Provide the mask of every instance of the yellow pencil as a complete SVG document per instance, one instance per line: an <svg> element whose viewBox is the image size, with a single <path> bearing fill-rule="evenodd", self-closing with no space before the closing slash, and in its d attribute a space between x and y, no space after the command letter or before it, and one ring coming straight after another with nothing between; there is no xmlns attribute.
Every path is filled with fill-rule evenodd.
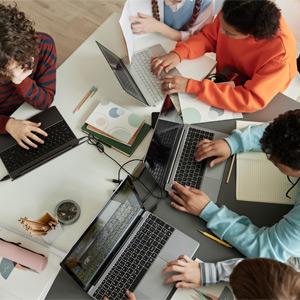
<svg viewBox="0 0 300 300"><path fill-rule="evenodd" d="M232 246L226 242L206 232L199 230L198 231L206 237L211 239L220 244L228 248L232 248Z"/></svg>
<svg viewBox="0 0 300 300"><path fill-rule="evenodd" d="M94 95L95 91L96 90L98 89L94 86L86 93L86 94L77 105L73 111L74 114L77 110L78 112L81 107L90 96L91 98L91 95Z"/></svg>

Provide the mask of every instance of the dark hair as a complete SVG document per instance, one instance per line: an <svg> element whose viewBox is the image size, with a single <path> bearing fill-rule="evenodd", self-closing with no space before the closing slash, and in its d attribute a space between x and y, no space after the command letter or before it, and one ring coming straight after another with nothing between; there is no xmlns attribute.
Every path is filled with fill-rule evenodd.
<svg viewBox="0 0 300 300"><path fill-rule="evenodd" d="M37 54L38 44L38 39L35 31L33 27L33 23L27 19L24 13L19 11L16 4L12 5L8 5L0 4L0 72L5 74L8 63L13 59L22 66L28 65L32 69L32 58Z"/></svg>
<svg viewBox="0 0 300 300"><path fill-rule="evenodd" d="M300 274L291 267L283 263L274 260L261 258L255 259L245 259L237 265L230 276L230 284L237 299L241 300L248 299L259 300L257 299L276 300L296 300L300 299Z"/></svg>
<svg viewBox="0 0 300 300"><path fill-rule="evenodd" d="M280 25L280 18L281 14L279 9L277 7L272 1L266 0L225 0L222 9L222 16L225 22L236 29L239 32L243 34L249 34L253 36L257 40L261 39L265 39L272 38L276 34L279 29Z"/></svg>
<svg viewBox="0 0 300 300"><path fill-rule="evenodd" d="M297 59L297 67L299 74L300 72L300 54L299 57Z"/></svg>
<svg viewBox="0 0 300 300"><path fill-rule="evenodd" d="M193 26L193 25L196 21L199 15L201 10L201 6L202 0L195 0L195 6L194 4L193 14L189 22L183 26L182 30L187 30L191 27ZM159 21L160 19L159 8L157 0L151 0L152 8L152 14L155 19Z"/></svg>
<svg viewBox="0 0 300 300"><path fill-rule="evenodd" d="M263 151L270 156L271 159L278 162L283 164L295 170L300 170L300 109L292 110L280 115L271 123L268 126L265 130L263 135L260 141Z"/></svg>

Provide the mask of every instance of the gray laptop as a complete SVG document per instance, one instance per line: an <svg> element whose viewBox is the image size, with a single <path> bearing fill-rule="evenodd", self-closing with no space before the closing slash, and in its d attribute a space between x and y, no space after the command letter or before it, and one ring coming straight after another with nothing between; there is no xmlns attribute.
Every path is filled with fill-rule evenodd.
<svg viewBox="0 0 300 300"><path fill-rule="evenodd" d="M162 46L158 44L144 50L134 53L131 64L129 64L128 59L122 59L100 43L96 42L98 46L124 90L142 103L149 106L154 106L163 102L164 96L161 90L161 81L150 71L151 58L159 56L166 54L166 53ZM177 69L173 69L167 74L174 75L180 75Z"/></svg>
<svg viewBox="0 0 300 300"><path fill-rule="evenodd" d="M128 289L135 292L138 300L155 299L166 299L174 286L162 284L164 279L161 272L167 262L174 259L183 254L192 257L199 246L197 242L149 212L143 209L143 205L129 177L127 177L116 190L107 204L94 220L67 255L61 264L62 268L67 271L92 298L102 300L104 296L108 296L111 300L127 299L124 291Z"/></svg>
<svg viewBox="0 0 300 300"><path fill-rule="evenodd" d="M190 125L184 124L181 115L177 111L170 97L168 95L164 102L155 127L154 133L145 158L144 163L149 172L161 187L168 191L172 190L172 182L176 181L182 184L200 189L205 192L209 196L211 200L216 202L219 192L223 176L225 166L225 162L211 168L207 166L208 160L200 162L196 162L194 156L197 143L204 138L212 140L227 137L224 133L206 129L196 125Z"/></svg>

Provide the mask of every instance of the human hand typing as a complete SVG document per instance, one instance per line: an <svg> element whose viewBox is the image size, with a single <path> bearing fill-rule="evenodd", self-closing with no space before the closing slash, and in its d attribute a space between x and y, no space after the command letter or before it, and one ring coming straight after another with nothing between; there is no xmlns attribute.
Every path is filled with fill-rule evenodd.
<svg viewBox="0 0 300 300"><path fill-rule="evenodd" d="M228 144L225 140L221 139L222 140L214 140L214 141L206 139L203 139L197 144L194 156L196 161L201 161L208 158L213 157L215 158L209 163L210 168L224 161L230 157L231 155L231 150Z"/></svg>
<svg viewBox="0 0 300 300"><path fill-rule="evenodd" d="M37 148L37 143L42 144L44 144L44 142L41 138L36 135L36 133L38 133L45 137L49 136L48 135L45 131L40 128L41 124L42 123L35 123L30 121L22 120L18 120L11 118L7 121L5 128L8 133L14 138L21 147L27 150L29 150L30 147Z"/></svg>
<svg viewBox="0 0 300 300"><path fill-rule="evenodd" d="M171 52L162 56L153 58L151 62L151 70L155 76L156 75L158 78L161 74L163 70L164 71L167 73L172 69L176 67L180 62L180 58L178 54L174 52Z"/></svg>
<svg viewBox="0 0 300 300"><path fill-rule="evenodd" d="M174 192L169 192L169 196L170 196L172 200L171 205L174 208L180 211L189 213L198 216L210 201L209 197L203 192L200 190L190 187L186 187L176 182L174 182L172 186L172 188L176 191Z"/></svg>
<svg viewBox="0 0 300 300"><path fill-rule="evenodd" d="M164 283L168 284L175 283L176 288L196 288L200 287L201 281L200 274L200 264L197 262L191 259L186 255L182 255L175 260L169 262L163 270L162 273L168 273L175 272L175 274L171 275L165 279Z"/></svg>

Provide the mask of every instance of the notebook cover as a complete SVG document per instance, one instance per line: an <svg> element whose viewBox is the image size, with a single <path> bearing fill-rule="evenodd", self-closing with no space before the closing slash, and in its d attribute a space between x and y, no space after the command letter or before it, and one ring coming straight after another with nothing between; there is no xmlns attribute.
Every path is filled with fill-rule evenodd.
<svg viewBox="0 0 300 300"><path fill-rule="evenodd" d="M106 136L96 133L92 131L87 128L88 124L85 123L81 128L83 132L88 133L86 134L91 134L96 137L105 144L111 145L114 148L119 151L128 156L131 156L136 149L140 144L148 133L152 127L148 124L144 123L144 124L137 137L131 146L121 143L109 138Z"/></svg>

